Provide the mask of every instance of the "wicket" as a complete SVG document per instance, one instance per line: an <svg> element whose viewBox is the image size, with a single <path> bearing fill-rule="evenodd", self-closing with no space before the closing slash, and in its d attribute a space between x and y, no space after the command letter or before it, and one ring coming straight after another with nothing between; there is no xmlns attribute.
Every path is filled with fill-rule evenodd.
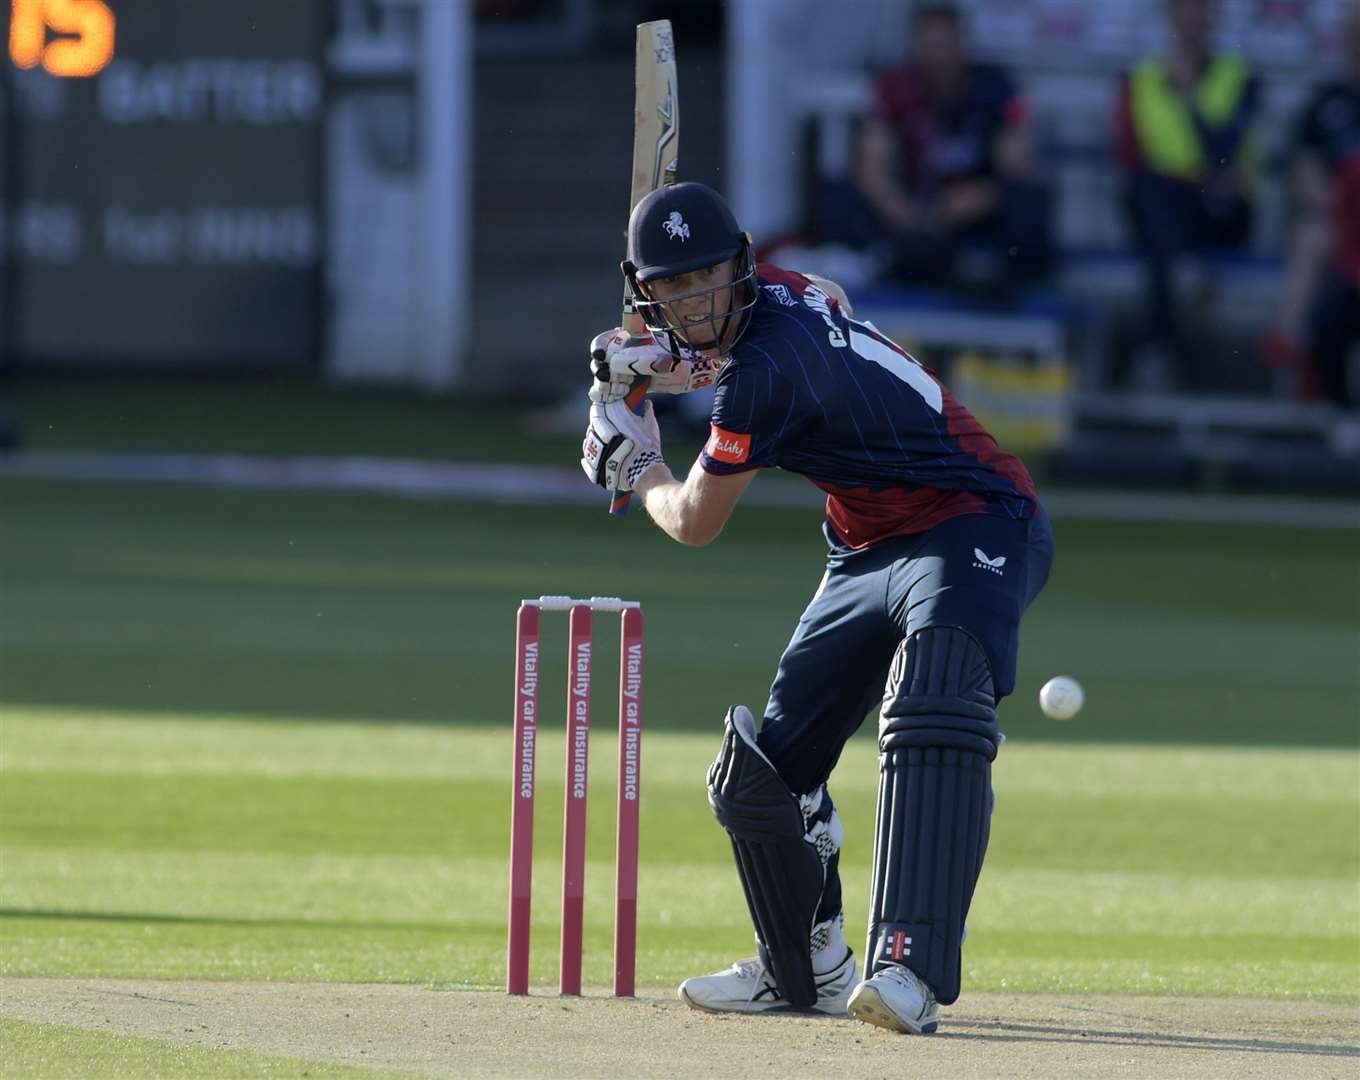
<svg viewBox="0 0 1360 1080"><path fill-rule="evenodd" d="M619 612L621 616L618 781L613 990L615 996L633 996L635 983L638 851L642 713L643 616L639 602L605 597L575 599L559 595L522 600L517 616L509 919L507 962L507 993L528 994L535 767L538 722L539 644L540 612L569 612L566 783L563 850L563 878L559 988L562 995L580 995L581 981L593 612Z"/></svg>

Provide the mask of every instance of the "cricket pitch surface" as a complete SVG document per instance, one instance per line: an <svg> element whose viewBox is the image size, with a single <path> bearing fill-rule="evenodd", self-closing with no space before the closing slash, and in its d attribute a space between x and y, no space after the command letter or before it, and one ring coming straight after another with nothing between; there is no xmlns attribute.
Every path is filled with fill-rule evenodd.
<svg viewBox="0 0 1360 1080"><path fill-rule="evenodd" d="M913 1074L957 1077L1170 1076L1343 1077L1360 1071L1360 1007L1350 1004L1258 999L970 994L944 1013L940 1032L931 1038L896 1035L848 1019L799 1015L718 1016L690 1010L664 991L648 990L634 1000L616 1000L599 990L568 1000L543 987L527 998L492 992L447 991L407 985L0 978L0 1016L219 1049L245 1050L426 1077L605 1077L896 1076L909 1062Z"/></svg>

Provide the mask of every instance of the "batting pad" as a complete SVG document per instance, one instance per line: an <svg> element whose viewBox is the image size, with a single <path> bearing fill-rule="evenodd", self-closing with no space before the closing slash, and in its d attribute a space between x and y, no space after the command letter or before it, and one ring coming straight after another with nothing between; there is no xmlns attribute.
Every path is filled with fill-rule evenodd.
<svg viewBox="0 0 1360 1080"><path fill-rule="evenodd" d="M756 744L754 719L748 709L738 706L728 711L723 745L708 774L709 801L717 820L729 833L739 875L756 932L760 955L783 997L791 1006L808 1008L818 1000L810 952L810 939L825 881L825 864L816 846L805 839L805 818L801 805Z"/></svg>
<svg viewBox="0 0 1360 1080"><path fill-rule="evenodd" d="M954 1002L960 991L961 948L964 925L989 839L991 804L990 768L999 742L989 666L981 648L969 634L956 628L929 628L903 643L894 662L880 720L880 779L867 967L870 973L894 962L910 968L930 986L942 1005Z"/></svg>

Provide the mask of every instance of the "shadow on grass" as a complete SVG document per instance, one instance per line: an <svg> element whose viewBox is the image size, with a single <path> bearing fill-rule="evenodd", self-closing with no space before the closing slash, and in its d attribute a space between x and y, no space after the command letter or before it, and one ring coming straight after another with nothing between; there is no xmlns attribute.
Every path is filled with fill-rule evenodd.
<svg viewBox="0 0 1360 1080"><path fill-rule="evenodd" d="M1293 1042L1274 1040L1180 1035L1138 1030L1107 1030L1005 1021L985 1021L958 1017L955 1023L985 1030L979 1032L942 1028L938 1038L992 1042L1039 1043L1070 1043L1084 1046L1095 1045L1154 1047L1185 1050L1299 1054L1346 1058L1360 1057L1360 1046Z"/></svg>

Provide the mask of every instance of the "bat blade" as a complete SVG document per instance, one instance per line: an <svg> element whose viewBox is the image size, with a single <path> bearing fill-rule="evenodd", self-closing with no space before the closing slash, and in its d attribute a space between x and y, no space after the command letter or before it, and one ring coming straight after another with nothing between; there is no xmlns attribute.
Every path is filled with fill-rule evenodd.
<svg viewBox="0 0 1360 1080"><path fill-rule="evenodd" d="M679 128L678 88L674 39L670 21L664 19L638 24L636 34L634 136L629 211L651 191L676 181ZM636 309L631 289L625 285L621 325L631 337L638 338L647 335L647 327ZM625 401L635 413L641 413L647 390L646 380L638 380ZM627 513L632 492L618 492L611 500L610 513L616 516Z"/></svg>

